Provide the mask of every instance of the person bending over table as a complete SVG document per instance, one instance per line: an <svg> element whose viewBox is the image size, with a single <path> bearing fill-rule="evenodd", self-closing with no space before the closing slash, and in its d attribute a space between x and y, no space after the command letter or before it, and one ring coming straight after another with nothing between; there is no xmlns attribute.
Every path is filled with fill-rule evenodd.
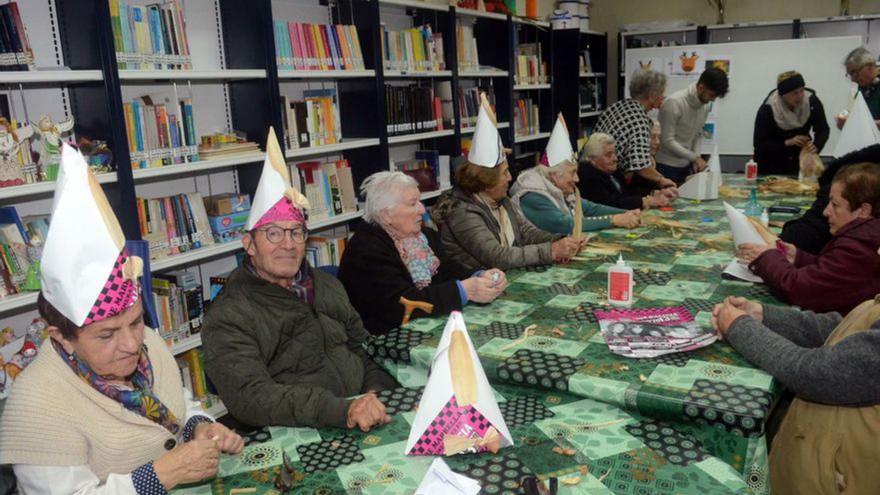
<svg viewBox="0 0 880 495"><path fill-rule="evenodd" d="M0 464L12 464L22 494L164 494L179 484L195 482L215 475L220 452L239 453L243 447L243 438L212 420L184 390L176 362L163 339L153 329L145 328L140 279L143 261L128 253L119 223L81 154L65 144L62 149L61 170L65 180L58 183L53 214L41 261L42 290L37 299L38 311L48 324L49 335L35 360L17 379L0 420Z"/></svg>
<svg viewBox="0 0 880 495"><path fill-rule="evenodd" d="M366 327L371 333L380 334L400 325L405 312L399 298L431 304L433 309L429 316L441 316L455 310L460 310L467 302L490 303L508 286L504 272L497 269L473 271L466 269L447 257L436 231L423 225L422 219L425 209L421 202L417 181L403 173L386 171L373 174L362 182L361 189L365 196L364 221L360 223L345 249L338 274L354 307L363 319ZM411 317L428 316L427 312L416 308Z"/></svg>
<svg viewBox="0 0 880 495"><path fill-rule="evenodd" d="M802 148L818 154L827 142L830 131L826 118L824 108L814 90L806 88L803 76L795 71L787 71L777 77L777 86L765 99L759 108L756 117L753 136L754 154L761 175L797 175L799 171L799 155Z"/></svg>
<svg viewBox="0 0 880 495"><path fill-rule="evenodd" d="M814 311L835 311L846 314L860 302L880 292L880 258L874 255L880 243L880 168L872 164L857 164L841 169L835 176L831 185L829 203L823 212L829 223L832 239L817 256L809 254L791 244L781 242L779 247L746 243L738 246L737 256L749 265L752 271L763 279L774 295L786 302Z"/></svg>
<svg viewBox="0 0 880 495"><path fill-rule="evenodd" d="M661 189L652 191L646 195L633 191L627 186L625 178L619 169L614 138L604 133L593 133L582 150L582 163L578 170L578 186L584 198L599 204L608 205L627 210L647 209L668 206L671 200L676 197L672 188Z"/></svg>
<svg viewBox="0 0 880 495"><path fill-rule="evenodd" d="M847 493L860 494L875 493L880 483L880 445L877 441L880 430L880 382L876 371L880 366L880 294L860 305L844 318L838 313L817 313L756 303L740 297L730 297L714 307L711 322L720 335L750 362L770 374L795 396L773 440L769 458L771 489L775 495L831 494Z"/></svg>

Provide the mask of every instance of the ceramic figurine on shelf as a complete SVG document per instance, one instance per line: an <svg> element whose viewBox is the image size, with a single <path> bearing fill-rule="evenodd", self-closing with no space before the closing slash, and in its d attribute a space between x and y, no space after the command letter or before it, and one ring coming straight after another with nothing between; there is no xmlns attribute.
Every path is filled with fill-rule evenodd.
<svg viewBox="0 0 880 495"><path fill-rule="evenodd" d="M67 120L56 124L50 117L43 115L37 123L31 123L31 128L34 134L40 141L40 156L38 164L38 172L43 180L53 181L57 179L58 166L60 162L61 139L61 135L72 130L74 123L73 117Z"/></svg>
<svg viewBox="0 0 880 495"><path fill-rule="evenodd" d="M89 166L95 174L107 173L112 171L111 165L113 154L105 141L99 140L92 140L86 137L80 137L78 144L80 150L87 160Z"/></svg>
<svg viewBox="0 0 880 495"><path fill-rule="evenodd" d="M19 161L18 156L21 149L21 143L29 138L33 133L32 129L28 127L16 130L6 118L0 117L0 187L4 187L20 185L30 182L33 182L33 178L29 181L26 176L25 170ZM25 146L25 151L29 153L29 146Z"/></svg>
<svg viewBox="0 0 880 495"><path fill-rule="evenodd" d="M28 268L26 278L21 287L22 290L29 291L37 291L41 290L40 273L40 260L42 256L42 242L39 238L35 237L30 240L27 249L27 257L30 264Z"/></svg>
<svg viewBox="0 0 880 495"><path fill-rule="evenodd" d="M12 342L15 338L14 332L11 327L7 327L0 330L0 348Z"/></svg>

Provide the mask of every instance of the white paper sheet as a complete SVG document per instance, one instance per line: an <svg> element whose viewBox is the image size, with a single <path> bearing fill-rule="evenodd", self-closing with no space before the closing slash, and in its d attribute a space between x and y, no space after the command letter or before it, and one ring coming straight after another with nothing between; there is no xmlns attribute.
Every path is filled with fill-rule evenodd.
<svg viewBox="0 0 880 495"><path fill-rule="evenodd" d="M742 280L755 283L762 283L764 282L762 278L756 275L747 267L734 258L725 269L723 273L727 274Z"/></svg>
<svg viewBox="0 0 880 495"><path fill-rule="evenodd" d="M452 471L442 458L438 457L433 461L414 495L475 495L480 491L481 487L477 481Z"/></svg>
<svg viewBox="0 0 880 495"><path fill-rule="evenodd" d="M874 144L880 143L880 132L861 93L857 91L853 107L839 136L834 151L833 156L838 158L850 152L855 151Z"/></svg>

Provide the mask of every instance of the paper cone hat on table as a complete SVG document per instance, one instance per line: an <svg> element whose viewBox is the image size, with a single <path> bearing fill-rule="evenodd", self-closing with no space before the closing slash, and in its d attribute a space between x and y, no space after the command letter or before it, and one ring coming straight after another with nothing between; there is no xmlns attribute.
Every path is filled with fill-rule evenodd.
<svg viewBox="0 0 880 495"><path fill-rule="evenodd" d="M874 144L880 143L880 132L861 93L857 91L852 108L838 138L834 151L833 156L838 158L850 152L859 150Z"/></svg>
<svg viewBox="0 0 880 495"><path fill-rule="evenodd" d="M305 224L305 210L309 208L309 202L303 195L292 186L289 172L273 128L270 127L266 144L266 157L248 219L246 229L250 231L271 222L282 221L294 221Z"/></svg>
<svg viewBox="0 0 880 495"><path fill-rule="evenodd" d="M577 159L574 151L571 145L569 133L563 117L561 113L559 113L553 129L545 149L546 165L551 168L564 163L577 163Z"/></svg>
<svg viewBox="0 0 880 495"><path fill-rule="evenodd" d="M41 259L42 292L47 301L72 322L81 327L117 315L136 303L140 296L139 278L143 270L143 262L138 256L130 256L125 248L124 235L103 191L80 152L63 143L60 165L50 224Z"/></svg>
<svg viewBox="0 0 880 495"><path fill-rule="evenodd" d="M774 245L777 238L758 222L748 217L726 202L724 204L734 243L734 249L741 244L750 243L761 245ZM723 272L740 279L758 283L762 283L763 279L750 271L749 268L740 263L736 258L730 263Z"/></svg>
<svg viewBox="0 0 880 495"><path fill-rule="evenodd" d="M431 372L419 404L406 447L405 455L452 455L460 453L489 451L494 452L501 448L513 445L512 438L502 416L489 383L469 336L461 312L455 311L450 315L432 362Z"/></svg>
<svg viewBox="0 0 880 495"><path fill-rule="evenodd" d="M505 160L505 151L496 126L497 122L494 112L491 108L485 93L481 93L481 103L467 160L475 165L492 168L500 164Z"/></svg>
<svg viewBox="0 0 880 495"><path fill-rule="evenodd" d="M719 196L719 189L722 183L722 177L720 163L717 147L716 145L709 160L707 169L699 173L689 176L685 183L678 188L679 196L686 199L707 200L717 199Z"/></svg>

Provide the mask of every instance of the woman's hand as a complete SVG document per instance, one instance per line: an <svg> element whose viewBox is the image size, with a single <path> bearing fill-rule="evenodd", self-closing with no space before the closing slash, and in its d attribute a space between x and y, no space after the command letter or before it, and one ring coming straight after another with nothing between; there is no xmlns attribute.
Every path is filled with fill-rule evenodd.
<svg viewBox="0 0 880 495"><path fill-rule="evenodd" d="M665 190L654 190L649 197L649 207L656 208L668 206L670 203L670 199L663 191Z"/></svg>
<svg viewBox="0 0 880 495"><path fill-rule="evenodd" d="M719 332L719 335L723 338L726 334L731 324L738 318L742 316L750 316L759 323L763 321L763 306L759 304L740 297L729 296L721 303L715 305L712 312L711 323L714 329Z"/></svg>
<svg viewBox="0 0 880 495"><path fill-rule="evenodd" d="M793 244L778 240L777 243L781 246L781 250L785 256L789 263L794 264L796 259L797 253L797 247Z"/></svg>
<svg viewBox="0 0 880 495"><path fill-rule="evenodd" d="M582 246L582 243L569 236L553 242L551 246L551 255L554 261L558 263L566 263L579 252Z"/></svg>
<svg viewBox="0 0 880 495"><path fill-rule="evenodd" d="M180 484L197 482L216 475L220 452L218 441L213 439L196 439L179 445L154 461L153 466L155 474L167 491Z"/></svg>
<svg viewBox="0 0 880 495"><path fill-rule="evenodd" d="M640 221L641 210L631 210L620 214L612 215L612 224L617 227L626 228L634 228L640 225Z"/></svg>
<svg viewBox="0 0 880 495"><path fill-rule="evenodd" d="M480 275L480 277L487 278L491 280L495 286L500 286L502 291L506 288L508 284L505 272L501 270L496 268L492 268L484 271Z"/></svg>
<svg viewBox="0 0 880 495"><path fill-rule="evenodd" d="M238 454L242 449L244 445L244 441L242 437L222 424L214 422L215 423L201 423L197 425L193 437L195 439L209 439L218 438L217 443L222 453Z"/></svg>
<svg viewBox="0 0 880 495"><path fill-rule="evenodd" d="M495 300L503 291L506 286L506 279L504 284L498 284L490 277L483 277L481 273L481 276L471 277L462 281L461 284L464 289L468 300L480 303L489 303Z"/></svg>
<svg viewBox="0 0 880 495"><path fill-rule="evenodd" d="M750 264L759 257L766 251L773 249L773 247L767 244L762 245L751 243L744 243L737 246L735 254L737 258L746 264Z"/></svg>
<svg viewBox="0 0 880 495"><path fill-rule="evenodd" d="M791 146L802 147L811 142L811 138L807 135L797 135L784 141L785 146Z"/></svg>

